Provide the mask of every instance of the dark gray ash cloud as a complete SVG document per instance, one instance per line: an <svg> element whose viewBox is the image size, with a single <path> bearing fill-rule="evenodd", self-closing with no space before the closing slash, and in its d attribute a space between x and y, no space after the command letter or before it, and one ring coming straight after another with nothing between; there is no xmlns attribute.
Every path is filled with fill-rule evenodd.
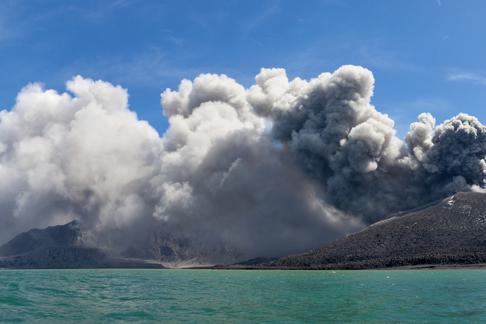
<svg viewBox="0 0 486 324"><path fill-rule="evenodd" d="M311 80L288 79L284 69L261 69L254 85L247 89L225 75L204 74L191 81L183 79L178 90L167 90L162 93L161 102L169 122L168 130L161 136L146 122L139 119L129 107L127 90L109 83L76 77L67 83L68 93L60 93L32 84L22 89L13 108L0 112L0 240L4 242L20 231L80 219L93 243L119 251L139 248L145 244L163 248L147 257L160 257L160 251L168 249L182 258L213 262L289 253L316 247L394 212L416 207L460 190L483 190L485 183L486 128L475 118L462 113L438 126L429 113L420 114L404 140L397 138L393 120L376 110L371 102L375 78L369 70L355 66L344 66L332 73L324 73Z"/></svg>

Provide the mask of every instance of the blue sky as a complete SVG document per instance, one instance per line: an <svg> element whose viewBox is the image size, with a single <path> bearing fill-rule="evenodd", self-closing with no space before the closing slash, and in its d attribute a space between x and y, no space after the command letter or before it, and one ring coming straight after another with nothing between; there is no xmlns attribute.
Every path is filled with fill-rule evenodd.
<svg viewBox="0 0 486 324"><path fill-rule="evenodd" d="M324 71L331 71L343 64L363 65L374 72L376 83L374 102L378 110L389 114L396 121L400 136L405 134L409 124L421 111L430 111L440 122L462 111L475 115L486 123L486 0L340 1L149 1L123 0L111 1L43 1L1 0L0 5L0 107L9 109L13 106L16 94L27 83L36 81L44 83L46 87L64 90L64 83L76 74L120 84L130 90L130 107L162 133L167 125L160 108L160 92L167 87L175 88L182 78L192 78L202 72L225 73L248 87L261 67L285 67L290 77L313 77Z"/></svg>

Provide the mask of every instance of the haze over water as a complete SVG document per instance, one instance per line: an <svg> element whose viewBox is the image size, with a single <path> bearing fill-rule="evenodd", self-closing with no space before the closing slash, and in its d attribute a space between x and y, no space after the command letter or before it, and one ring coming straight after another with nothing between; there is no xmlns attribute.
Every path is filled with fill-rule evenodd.
<svg viewBox="0 0 486 324"><path fill-rule="evenodd" d="M486 297L486 272L482 270L437 270L419 271L415 270L369 271L246 271L178 270L4 270L0 272L0 322L44 322L48 323L85 322L143 322L147 321L232 322L399 322L407 321L428 322L480 322L486 320L486 311L483 302Z"/></svg>

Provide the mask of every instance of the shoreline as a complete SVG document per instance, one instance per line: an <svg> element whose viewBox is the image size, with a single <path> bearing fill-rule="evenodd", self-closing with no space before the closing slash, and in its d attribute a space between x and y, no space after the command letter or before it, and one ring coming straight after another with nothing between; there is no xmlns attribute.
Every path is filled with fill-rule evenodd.
<svg viewBox="0 0 486 324"><path fill-rule="evenodd" d="M283 271L288 270L293 271L297 270L302 271L342 271L346 270L350 271L371 270L451 270L457 269L459 270L472 269L486 269L486 263L461 263L439 264L428 264L406 265L387 267L383 267L375 266L367 267L363 265L349 264L345 264L310 267L294 267L259 265L240 265L236 264L230 265L223 265L219 264L213 265L209 265L173 266L158 262L144 262L137 264L131 264L129 263L124 266L115 263L98 266L88 266L58 267L40 266L36 267L22 266L10 266L4 267L0 266L0 270L81 270L122 269L149 269L164 270L168 269L173 270L260 270L278 270Z"/></svg>
<svg viewBox="0 0 486 324"><path fill-rule="evenodd" d="M263 267L247 266L224 266L218 265L207 267L208 266L183 268L167 268L170 269L179 269L202 270L277 270L284 271L288 270L293 271L299 270L300 271L358 271L381 270L454 270L464 270L469 269L473 270L478 269L486 269L486 263L480 263L476 264L434 264L412 265L408 265L393 267L372 267L366 268L338 267L269 267L261 266Z"/></svg>
<svg viewBox="0 0 486 324"><path fill-rule="evenodd" d="M3 270L128 270L186 270L246 270L250 271L255 270L262 270L269 271L273 270L284 271L363 271L377 270L379 271L388 270L469 270L467 269L473 270L486 269L486 263L479 263L475 264L434 264L412 265L408 265L392 267L373 267L353 268L352 266L332 267L290 267L248 266L243 266L231 265L227 266L221 265L211 265L183 267L156 267L148 265L147 267L118 267L114 266L100 267L0 267L0 271Z"/></svg>

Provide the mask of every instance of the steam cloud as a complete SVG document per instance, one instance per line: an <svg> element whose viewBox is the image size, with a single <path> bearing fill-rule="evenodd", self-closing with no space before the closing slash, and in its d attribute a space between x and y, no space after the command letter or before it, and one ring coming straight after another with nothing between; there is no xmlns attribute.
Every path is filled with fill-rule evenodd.
<svg viewBox="0 0 486 324"><path fill-rule="evenodd" d="M67 83L68 94L45 89L34 83L22 89L13 108L0 112L0 241L4 242L20 231L79 219L91 235L92 241L123 253L155 258L177 257L221 261L282 254L313 248L397 211L413 208L458 191L483 189L485 185L486 128L474 117L462 113L438 126L429 113L421 114L403 141L396 136L393 120L377 111L371 103L375 79L370 71L359 66L344 66L332 73L324 73L311 80L288 79L284 69L263 69L256 77L256 84L247 89L225 75L204 74L191 81L183 79L177 91L167 89L161 95L164 112L170 123L163 137L129 109L127 90L109 83L76 77ZM146 245L156 248L147 253Z"/></svg>

